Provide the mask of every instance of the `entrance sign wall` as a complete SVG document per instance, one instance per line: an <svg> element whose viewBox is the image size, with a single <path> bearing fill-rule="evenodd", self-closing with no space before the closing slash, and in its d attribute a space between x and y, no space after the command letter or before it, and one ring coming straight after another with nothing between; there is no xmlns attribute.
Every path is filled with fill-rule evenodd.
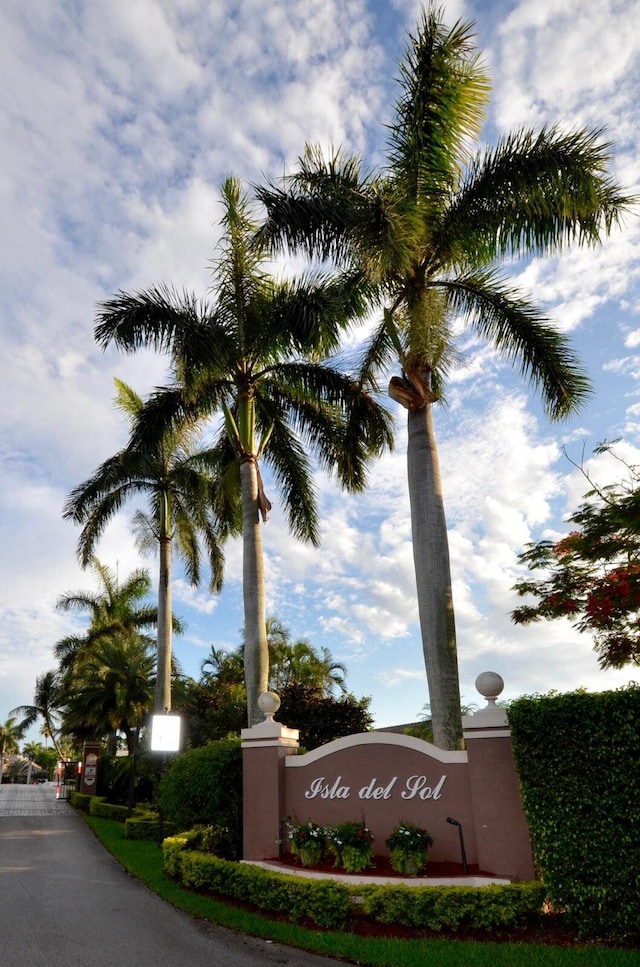
<svg viewBox="0 0 640 967"><path fill-rule="evenodd" d="M434 862L460 862L459 829L446 821L452 817L462 825L467 861L486 872L515 879L535 878L529 835L524 816L505 711L495 705L495 696L489 696L487 707L463 719L466 751L449 752L410 736L384 732L364 733L337 740L303 755L298 755L298 732L275 722L271 711L263 723L242 731L244 807L244 860L278 859L285 818L325 825L363 819L375 837L374 853L388 855L385 840L400 820L413 822L427 829L434 839L429 855Z"/></svg>

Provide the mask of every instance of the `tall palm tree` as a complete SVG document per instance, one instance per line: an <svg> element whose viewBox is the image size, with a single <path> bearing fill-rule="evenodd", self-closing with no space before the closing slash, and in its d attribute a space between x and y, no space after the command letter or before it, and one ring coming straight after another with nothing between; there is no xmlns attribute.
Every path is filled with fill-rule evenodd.
<svg viewBox="0 0 640 967"><path fill-rule="evenodd" d="M265 272L266 247L252 243L257 227L248 199L232 176L222 185L223 235L219 254L213 265L215 301L212 306L163 286L132 295L122 292L100 307L95 337L102 347L114 343L126 352L148 345L169 353L175 383L157 392L146 404L147 432L141 435L149 443L186 418L220 417L220 425L213 450L218 462L218 516L224 521L241 509L243 544L244 655L249 725L263 719L256 700L268 684L268 654L265 627L265 592L261 524L267 520L271 505L265 492L259 466L267 465L279 487L290 527L297 538L319 543L318 515L312 482L310 454L326 469L334 471L342 484L355 492L364 488L366 460L391 440L388 417L359 382L321 360L337 346L342 330L352 316L365 310L362 293L339 278L328 280L319 274L296 281L278 281Z"/></svg>
<svg viewBox="0 0 640 967"><path fill-rule="evenodd" d="M1 784L4 768L4 762L5 756L18 751L18 743L22 738L25 730L24 726L18 723L15 716L10 715L3 724L0 724L0 782Z"/></svg>
<svg viewBox="0 0 640 967"><path fill-rule="evenodd" d="M127 501L140 495L148 498L148 512L136 511L135 519L139 537L143 546L159 547L159 567L157 625L158 670L155 703L156 711L171 710L172 603L171 595L172 551L174 544L185 564L188 578L194 586L200 582L201 570L200 536L204 540L211 572L211 589L219 590L222 583L223 559L213 510L216 501L209 467L210 455L193 447L196 428L192 423L183 422L167 428L153 446L143 445L136 441L135 431L143 409L142 399L123 382L116 380L117 394L116 403L130 421L132 439L127 446L101 464L93 475L73 490L66 501L63 516L84 525L78 543L79 558L85 567L91 560L97 543L108 523Z"/></svg>
<svg viewBox="0 0 640 967"><path fill-rule="evenodd" d="M630 202L608 176L608 152L596 132L545 127L540 131L520 130L501 139L495 148L472 153L482 127L491 84L473 42L473 24L459 22L449 29L443 21L444 13L431 5L423 11L400 68L400 92L388 136L388 162L382 171L365 172L360 161L339 151L326 158L319 148L308 147L297 171L282 184L271 183L256 192L267 208L267 219L259 237L277 249L294 249L361 274L375 293L383 316L364 354L362 377L399 365L389 384L390 395L408 410L408 469L413 545L421 629L436 744L455 749L461 742L459 679L447 533L433 420L434 405L443 399L446 374L456 361L452 323L460 318L509 361L539 390L551 419L566 417L583 402L589 385L565 337L496 268L500 258L557 252L570 243L595 244L607 234Z"/></svg>
<svg viewBox="0 0 640 967"><path fill-rule="evenodd" d="M19 728L24 732L42 718L59 757L64 758L59 741L59 729L58 724L60 707L62 699L60 678L57 671L51 670L37 677L34 692L33 704L20 706L11 710L8 715L22 717Z"/></svg>

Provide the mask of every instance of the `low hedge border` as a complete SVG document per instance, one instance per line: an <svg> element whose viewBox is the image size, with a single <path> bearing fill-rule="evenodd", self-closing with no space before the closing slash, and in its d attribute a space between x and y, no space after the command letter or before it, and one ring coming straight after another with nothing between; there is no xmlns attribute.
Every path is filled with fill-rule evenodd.
<svg viewBox="0 0 640 967"><path fill-rule="evenodd" d="M128 817L125 821L125 839L132 840L144 840L153 841L157 840L160 833L160 825L161 821L158 813L149 811ZM162 824L162 835L171 834L175 829L174 825L164 821Z"/></svg>
<svg viewBox="0 0 640 967"><path fill-rule="evenodd" d="M190 848L197 839L197 830L163 840L164 872L181 881L189 890L208 891L238 901L252 904L262 911L284 914L294 923L306 917L323 929L343 929L355 911L377 922L434 930L479 928L491 929L515 926L540 917L546 889L541 883L520 883L482 887L419 887L366 885L352 886L333 880L313 880L268 871L249 865L228 861Z"/></svg>
<svg viewBox="0 0 640 967"><path fill-rule="evenodd" d="M416 887L385 885L360 886L361 912L377 922L434 930L483 929L490 930L516 926L538 919L541 915L546 892L545 886L537 882L510 883L479 887L457 886Z"/></svg>
<svg viewBox="0 0 640 967"><path fill-rule="evenodd" d="M69 799L70 803L73 807L82 811L89 814L91 801L97 797L87 794L83 794L73 790L69 792Z"/></svg>

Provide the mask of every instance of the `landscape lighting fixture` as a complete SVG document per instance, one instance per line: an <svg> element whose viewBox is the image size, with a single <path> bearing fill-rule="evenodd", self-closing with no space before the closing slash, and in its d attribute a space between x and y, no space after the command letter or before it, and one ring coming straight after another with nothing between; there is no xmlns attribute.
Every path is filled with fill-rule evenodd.
<svg viewBox="0 0 640 967"><path fill-rule="evenodd" d="M458 828L462 860L463 870L466 875L468 870L462 827L461 823L456 819L452 817L447 817L446 822Z"/></svg>

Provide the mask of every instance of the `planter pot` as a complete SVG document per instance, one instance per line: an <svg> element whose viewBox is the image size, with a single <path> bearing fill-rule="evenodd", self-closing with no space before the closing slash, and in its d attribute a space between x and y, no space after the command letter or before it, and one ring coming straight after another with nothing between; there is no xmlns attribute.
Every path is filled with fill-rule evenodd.
<svg viewBox="0 0 640 967"><path fill-rule="evenodd" d="M372 859L372 853L371 848L364 849L360 847L343 846L342 851L342 867L348 872L356 873L365 870L371 865Z"/></svg>
<svg viewBox="0 0 640 967"><path fill-rule="evenodd" d="M319 863L322 858L322 844L318 843L311 843L299 848L299 855L303 866L313 866Z"/></svg>
<svg viewBox="0 0 640 967"><path fill-rule="evenodd" d="M406 876L415 876L426 866L427 860L427 853L421 854L417 853L411 854L392 853L391 858L391 864L394 870L399 873Z"/></svg>

